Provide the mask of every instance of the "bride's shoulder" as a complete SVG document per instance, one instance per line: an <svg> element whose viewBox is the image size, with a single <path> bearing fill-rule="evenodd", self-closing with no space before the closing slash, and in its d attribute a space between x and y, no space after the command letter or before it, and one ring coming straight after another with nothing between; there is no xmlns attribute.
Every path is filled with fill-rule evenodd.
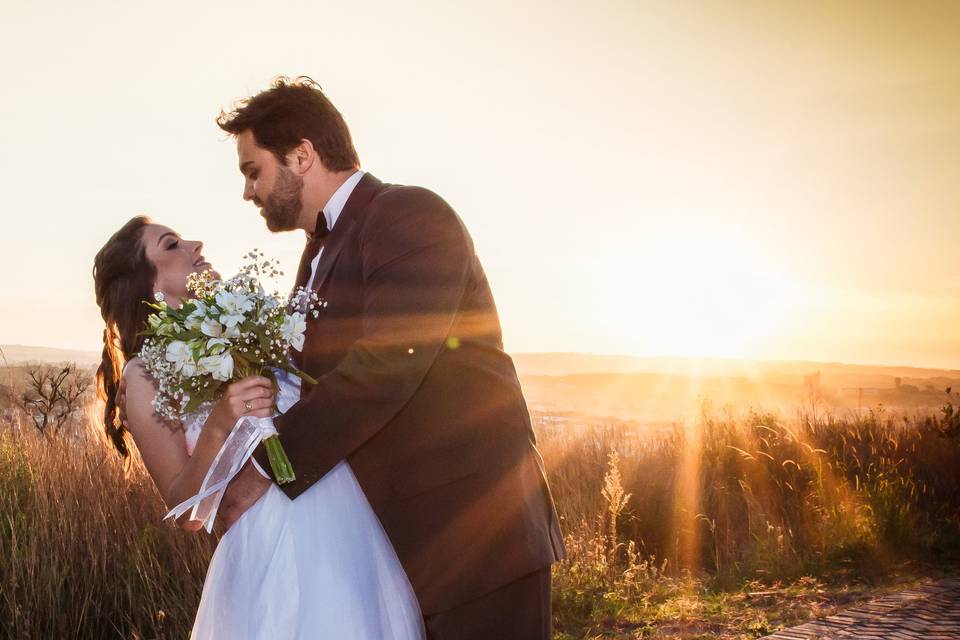
<svg viewBox="0 0 960 640"><path fill-rule="evenodd" d="M135 356L128 360L127 360L123 368L121 378L128 381L132 378L145 374L145 368L142 360L139 356Z"/></svg>
<svg viewBox="0 0 960 640"><path fill-rule="evenodd" d="M121 378L126 384L128 389L134 388L151 389L154 387L153 379L146 370L143 360L138 355L127 361L122 372Z"/></svg>
<svg viewBox="0 0 960 640"><path fill-rule="evenodd" d="M123 409L128 419L127 425L135 435L143 430L145 426L152 426L158 422L153 406L153 402L158 392L157 384L147 370L144 363L138 356L130 359L124 367L121 378L121 393Z"/></svg>

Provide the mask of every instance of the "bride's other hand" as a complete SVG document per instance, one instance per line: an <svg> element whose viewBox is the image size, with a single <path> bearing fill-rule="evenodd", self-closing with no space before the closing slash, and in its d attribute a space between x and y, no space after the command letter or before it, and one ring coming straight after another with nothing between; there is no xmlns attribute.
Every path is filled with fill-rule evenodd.
<svg viewBox="0 0 960 640"><path fill-rule="evenodd" d="M275 404L274 391L272 383L268 378L260 376L250 376L230 384L213 409L204 427L211 426L228 432L242 416L250 416L260 418L272 417Z"/></svg>

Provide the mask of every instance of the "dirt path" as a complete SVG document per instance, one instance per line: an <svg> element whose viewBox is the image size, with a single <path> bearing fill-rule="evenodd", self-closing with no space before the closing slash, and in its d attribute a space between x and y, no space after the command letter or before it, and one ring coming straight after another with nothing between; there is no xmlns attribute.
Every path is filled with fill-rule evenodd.
<svg viewBox="0 0 960 640"><path fill-rule="evenodd" d="M832 616L787 629L766 637L764 640L894 640L960 640L960 577L929 582L909 590L881 597Z"/></svg>

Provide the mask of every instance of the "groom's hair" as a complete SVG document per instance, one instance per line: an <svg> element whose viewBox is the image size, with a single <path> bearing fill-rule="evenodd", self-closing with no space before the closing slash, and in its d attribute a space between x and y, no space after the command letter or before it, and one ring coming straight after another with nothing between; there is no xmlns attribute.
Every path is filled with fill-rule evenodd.
<svg viewBox="0 0 960 640"><path fill-rule="evenodd" d="M320 86L309 77L301 76L292 79L285 76L277 76L270 88L237 103L230 113L221 111L216 124L229 134L236 136L247 130L251 131L257 144L273 153L282 164L286 154L304 139L310 140L326 168L331 171L345 171L359 168L359 159L348 128L342 116L321 90Z"/></svg>

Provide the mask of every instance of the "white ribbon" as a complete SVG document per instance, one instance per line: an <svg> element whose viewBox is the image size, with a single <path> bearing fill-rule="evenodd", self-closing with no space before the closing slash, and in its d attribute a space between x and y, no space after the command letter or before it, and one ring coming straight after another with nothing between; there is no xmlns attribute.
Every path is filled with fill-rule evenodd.
<svg viewBox="0 0 960 640"><path fill-rule="evenodd" d="M217 454L210 467L197 494L176 506L167 513L164 519L178 518L192 508L190 520L201 520L207 532L211 532L216 515L227 486L249 459L261 441L278 433L271 418L256 418L249 416L242 416L236 423Z"/></svg>

